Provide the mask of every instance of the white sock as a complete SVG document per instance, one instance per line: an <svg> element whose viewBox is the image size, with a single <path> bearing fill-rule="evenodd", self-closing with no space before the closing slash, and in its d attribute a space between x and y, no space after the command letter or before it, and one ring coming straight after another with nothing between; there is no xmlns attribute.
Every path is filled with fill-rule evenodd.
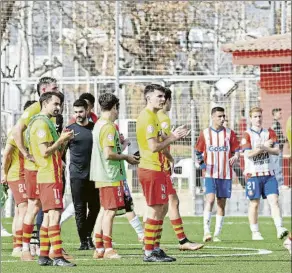
<svg viewBox="0 0 292 273"><path fill-rule="evenodd" d="M106 248L105 251L106 252L113 250L113 248Z"/></svg>
<svg viewBox="0 0 292 273"><path fill-rule="evenodd" d="M259 228L258 223L256 224L250 224L250 230L253 232L259 232Z"/></svg>
<svg viewBox="0 0 292 273"><path fill-rule="evenodd" d="M30 243L27 243L23 242L22 245L23 243L22 250L25 251L29 251L30 249Z"/></svg>
<svg viewBox="0 0 292 273"><path fill-rule="evenodd" d="M218 215L216 215L216 222L214 235L215 237L219 236L223 225L224 220L224 216Z"/></svg>
<svg viewBox="0 0 292 273"><path fill-rule="evenodd" d="M75 212L74 205L73 203L70 203L68 206L63 212L61 216L60 223L61 226L62 224L62 223L66 221L73 216L74 216Z"/></svg>
<svg viewBox="0 0 292 273"><path fill-rule="evenodd" d="M153 251L147 250L144 251L144 252L146 256L150 256L152 252Z"/></svg>
<svg viewBox="0 0 292 273"><path fill-rule="evenodd" d="M12 249L15 251L21 251L22 249L22 247L16 247Z"/></svg>
<svg viewBox="0 0 292 273"><path fill-rule="evenodd" d="M204 233L210 233L211 217L211 212L207 211L204 211L204 221L203 219L204 227Z"/></svg>
<svg viewBox="0 0 292 273"><path fill-rule="evenodd" d="M1 230L5 229L4 228L2 224L2 221L1 223Z"/></svg>
<svg viewBox="0 0 292 273"><path fill-rule="evenodd" d="M130 222L131 225L136 232L139 238L143 238L144 237L144 233L142 225L138 217L139 216L135 216Z"/></svg>
<svg viewBox="0 0 292 273"><path fill-rule="evenodd" d="M283 225L282 221L282 217L274 217L274 220L273 218L275 226L277 229L282 227Z"/></svg>
<svg viewBox="0 0 292 273"><path fill-rule="evenodd" d="M104 252L106 250L103 248L96 248L96 251L99 252Z"/></svg>

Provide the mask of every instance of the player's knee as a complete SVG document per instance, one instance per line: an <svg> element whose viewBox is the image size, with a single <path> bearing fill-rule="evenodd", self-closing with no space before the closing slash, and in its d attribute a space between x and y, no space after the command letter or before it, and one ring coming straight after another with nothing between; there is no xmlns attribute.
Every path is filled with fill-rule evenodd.
<svg viewBox="0 0 292 273"><path fill-rule="evenodd" d="M117 209L113 210L115 209L107 209L109 210L105 210L104 213L104 217L111 218L113 218L115 216Z"/></svg>
<svg viewBox="0 0 292 273"><path fill-rule="evenodd" d="M259 202L250 202L250 207L254 209L258 209L259 207Z"/></svg>
<svg viewBox="0 0 292 273"><path fill-rule="evenodd" d="M225 208L226 200L227 199L222 198L218 198L217 200L217 204L219 207L224 209Z"/></svg>
<svg viewBox="0 0 292 273"><path fill-rule="evenodd" d="M59 222L61 215L61 211L56 209L57 210L49 210L48 214L49 218L49 224L50 226L55 225L57 225Z"/></svg>
<svg viewBox="0 0 292 273"><path fill-rule="evenodd" d="M170 195L169 198L169 206L172 207L177 208L179 205L179 200L177 196L175 195Z"/></svg>
<svg viewBox="0 0 292 273"><path fill-rule="evenodd" d="M273 198L269 200L269 203L271 207L275 207L278 206L278 199L277 198Z"/></svg>

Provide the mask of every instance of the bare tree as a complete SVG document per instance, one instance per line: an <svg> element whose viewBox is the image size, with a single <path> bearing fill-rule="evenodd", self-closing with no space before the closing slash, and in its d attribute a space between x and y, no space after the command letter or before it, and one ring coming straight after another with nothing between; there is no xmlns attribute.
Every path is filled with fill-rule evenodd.
<svg viewBox="0 0 292 273"><path fill-rule="evenodd" d="M15 1L9 0L5 0L7 1L2 1L0 2L1 10L1 27L0 31L1 35L1 39L2 39L4 34L6 30L7 24L12 14Z"/></svg>

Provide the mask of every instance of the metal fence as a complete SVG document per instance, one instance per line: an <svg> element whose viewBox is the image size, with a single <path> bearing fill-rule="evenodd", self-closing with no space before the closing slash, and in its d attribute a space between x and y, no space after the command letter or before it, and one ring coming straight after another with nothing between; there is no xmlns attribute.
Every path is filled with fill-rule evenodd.
<svg viewBox="0 0 292 273"><path fill-rule="evenodd" d="M121 132L135 144L135 120L144 106L142 91L146 83L155 82L169 87L173 92L173 104L170 115L173 126L188 124L192 130L191 136L172 145L171 150L179 169L187 168L189 177L181 173L176 176L175 182L179 188L187 188L195 193L195 184L200 190L201 184L200 171L193 169L193 164L189 165L188 159L194 160L193 147L200 130L208 126L210 122L210 110L215 104L225 107L230 127L240 134L240 121L247 118L248 109L260 103L260 95L258 83L259 69L254 66L232 66L231 55L221 51L221 44L244 39L253 39L260 36L291 31L291 1L285 1L54 1L15 1L11 14L5 8L7 3L2 3L5 28L1 43L1 145L5 142L6 134L20 112L25 101L35 98L35 88L39 77L49 75L57 78L60 88L65 93L65 105L64 114L66 123L72 114L72 104L81 93L90 92L97 98L103 92L116 92L121 102L119 121ZM228 78L235 82L237 87L228 97L214 92L214 85L222 78ZM135 168L128 168L128 177L133 192L141 192ZM95 112L99 113L98 103L95 103ZM191 179L192 190L187 185ZM242 175L237 171L240 181Z"/></svg>

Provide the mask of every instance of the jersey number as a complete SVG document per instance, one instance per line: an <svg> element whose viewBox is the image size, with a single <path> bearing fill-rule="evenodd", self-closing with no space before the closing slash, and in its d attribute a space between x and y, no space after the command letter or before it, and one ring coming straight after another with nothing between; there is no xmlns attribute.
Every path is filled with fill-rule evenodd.
<svg viewBox="0 0 292 273"><path fill-rule="evenodd" d="M60 195L61 197L59 189L53 189L55 199L60 199Z"/></svg>
<svg viewBox="0 0 292 273"><path fill-rule="evenodd" d="M248 181L246 185L247 186L247 190L255 190L255 182L253 181Z"/></svg>
<svg viewBox="0 0 292 273"><path fill-rule="evenodd" d="M19 193L21 193L25 192L26 189L25 184L20 184L18 185L19 187Z"/></svg>

